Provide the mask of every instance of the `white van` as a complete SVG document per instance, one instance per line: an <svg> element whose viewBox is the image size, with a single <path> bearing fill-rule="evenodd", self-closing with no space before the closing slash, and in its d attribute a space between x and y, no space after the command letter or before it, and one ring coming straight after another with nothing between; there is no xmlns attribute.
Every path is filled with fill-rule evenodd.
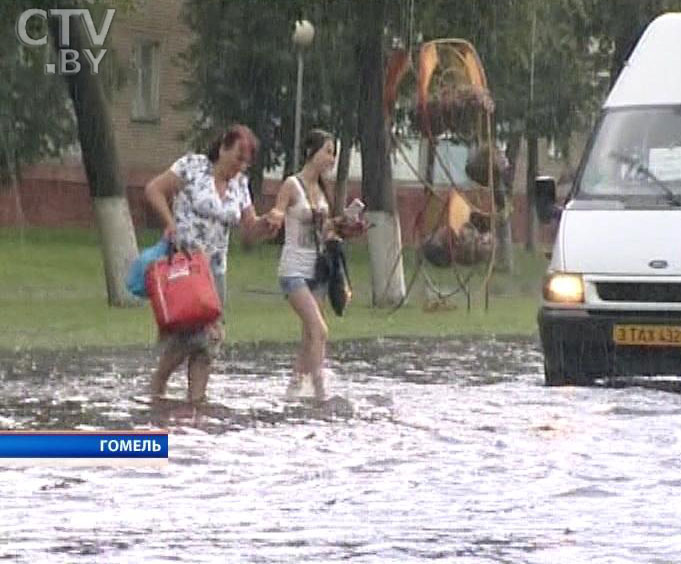
<svg viewBox="0 0 681 564"><path fill-rule="evenodd" d="M584 154L573 186L563 208L543 291L543 302L537 319L545 358L545 381L547 385L586 385L598 378L620 375L681 374L681 12L658 17L646 29L608 96ZM555 214L555 181L542 176L537 179L537 211L541 221L549 221Z"/></svg>

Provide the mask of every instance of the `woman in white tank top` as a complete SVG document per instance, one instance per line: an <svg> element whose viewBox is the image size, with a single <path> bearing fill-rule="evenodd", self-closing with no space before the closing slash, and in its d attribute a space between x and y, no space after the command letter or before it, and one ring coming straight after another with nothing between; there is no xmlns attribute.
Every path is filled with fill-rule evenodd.
<svg viewBox="0 0 681 564"><path fill-rule="evenodd" d="M276 225L284 224L286 233L278 270L280 285L292 308L302 321L302 343L296 358L293 374L287 392L287 397L294 397L300 392L305 374L311 374L316 399L323 400L326 396L326 388L322 370L328 333L328 329L323 312L323 304L326 288L315 283L314 276L317 246L333 235L334 221L329 218L329 204L322 176L334 167L336 151L334 136L324 131L316 129L308 133L303 145L304 165L299 174L288 177L280 188L274 208L270 211L269 220Z"/></svg>

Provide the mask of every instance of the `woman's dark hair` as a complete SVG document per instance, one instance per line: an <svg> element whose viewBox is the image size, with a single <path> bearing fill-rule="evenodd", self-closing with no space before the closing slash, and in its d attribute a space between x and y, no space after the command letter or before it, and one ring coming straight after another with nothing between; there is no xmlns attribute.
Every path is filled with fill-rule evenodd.
<svg viewBox="0 0 681 564"><path fill-rule="evenodd" d="M334 155L336 152L336 144L334 135L322 129L312 129L307 134L303 143L303 161L306 162L312 158L324 145L328 141L332 141L334 145Z"/></svg>
<svg viewBox="0 0 681 564"><path fill-rule="evenodd" d="M336 140L333 134L321 129L316 128L309 131L306 136L303 143L303 161L307 162L324 146L327 141L331 141L334 146L334 156L336 153ZM330 207L332 201L330 195L329 190L322 178L320 176L319 180L319 184Z"/></svg>
<svg viewBox="0 0 681 564"><path fill-rule="evenodd" d="M220 146L226 149L230 149L238 140L242 142L245 150L249 152L248 159L252 162L258 149L259 142L252 130L247 126L240 124L234 124L227 129L224 133L219 136L211 143L207 152L207 156L213 164L218 160L219 156Z"/></svg>

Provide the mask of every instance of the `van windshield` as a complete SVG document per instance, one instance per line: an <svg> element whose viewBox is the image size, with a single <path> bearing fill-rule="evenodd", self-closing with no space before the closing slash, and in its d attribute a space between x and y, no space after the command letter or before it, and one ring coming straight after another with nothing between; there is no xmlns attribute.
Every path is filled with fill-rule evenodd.
<svg viewBox="0 0 681 564"><path fill-rule="evenodd" d="M597 130L588 158L578 183L577 197L615 197L620 198L650 196L665 198L676 204L681 202L681 106L671 107L614 109L604 115Z"/></svg>

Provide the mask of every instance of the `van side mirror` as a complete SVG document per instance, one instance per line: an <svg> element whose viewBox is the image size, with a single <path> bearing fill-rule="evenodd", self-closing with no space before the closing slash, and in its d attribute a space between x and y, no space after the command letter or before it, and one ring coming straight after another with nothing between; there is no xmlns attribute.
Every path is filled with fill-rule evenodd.
<svg viewBox="0 0 681 564"><path fill-rule="evenodd" d="M535 204L537 216L541 223L548 223L555 218L558 210L556 203L556 183L554 178L549 176L540 176L535 179Z"/></svg>

